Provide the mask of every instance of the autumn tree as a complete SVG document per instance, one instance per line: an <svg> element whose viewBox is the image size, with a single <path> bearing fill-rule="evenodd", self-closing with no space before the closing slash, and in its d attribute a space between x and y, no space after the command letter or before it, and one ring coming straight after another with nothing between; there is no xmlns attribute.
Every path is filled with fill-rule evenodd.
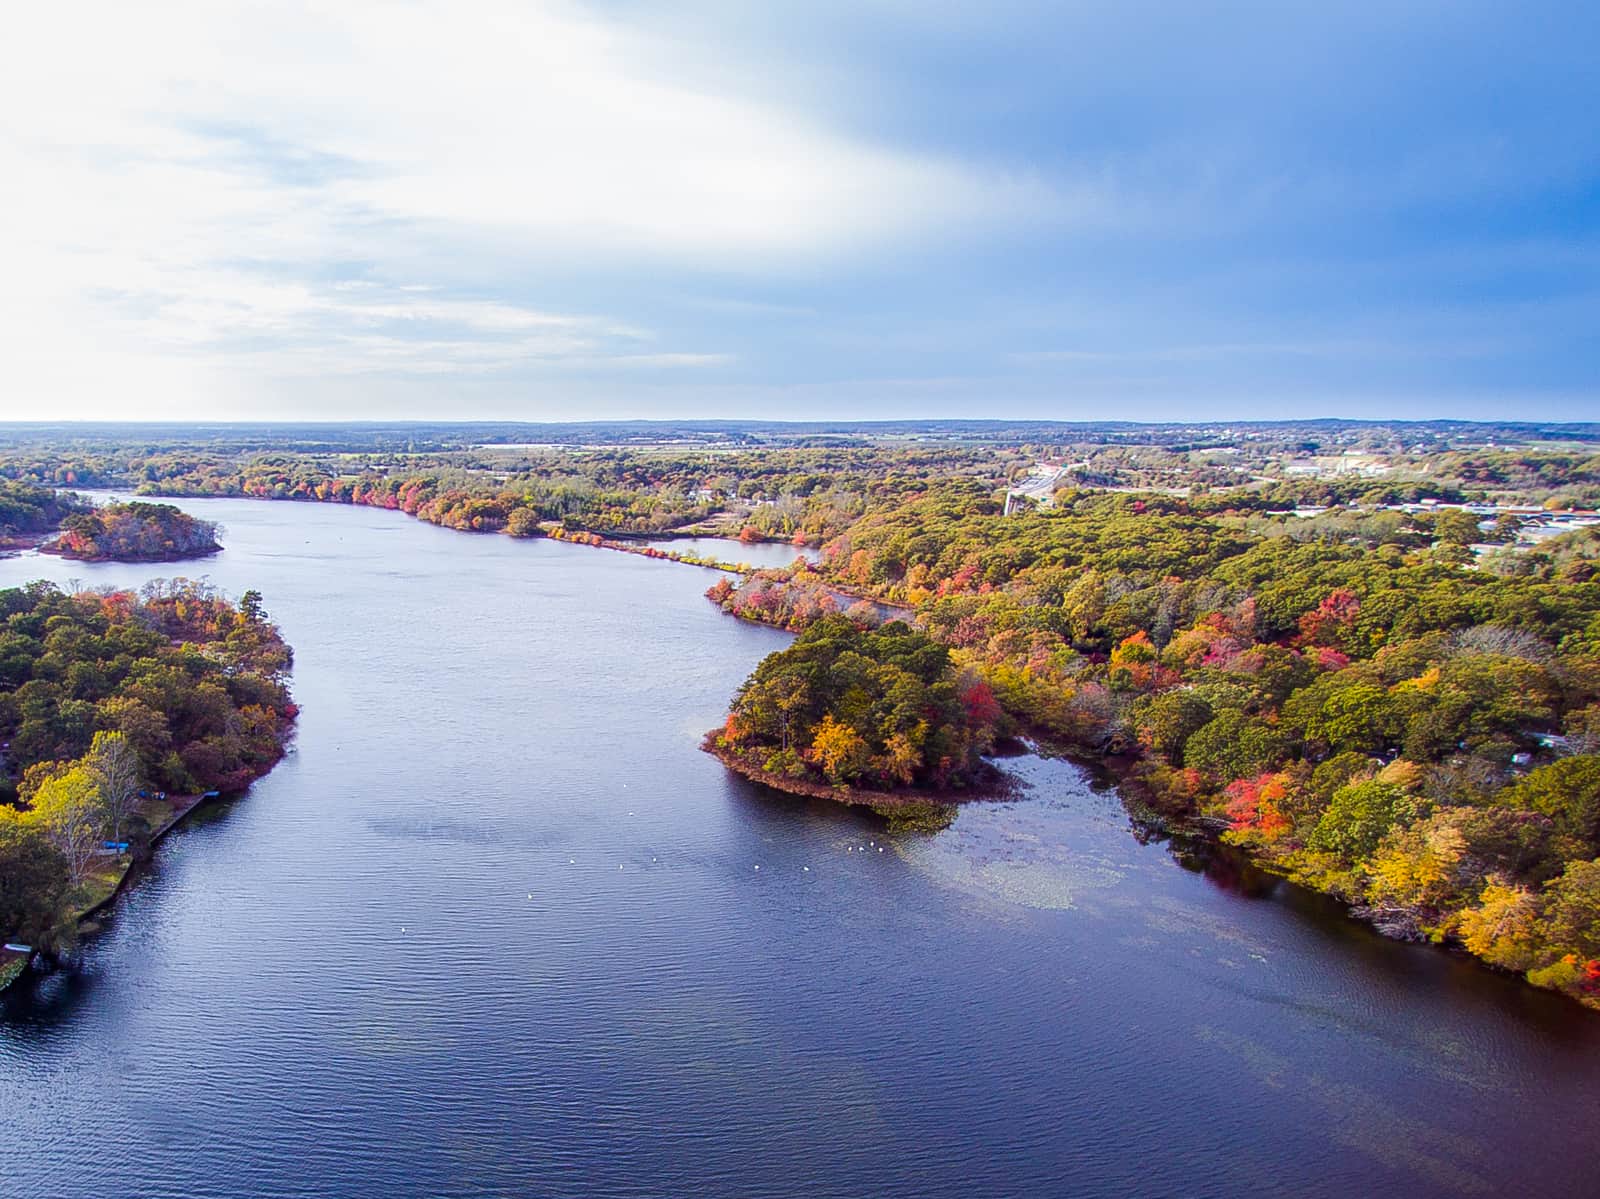
<svg viewBox="0 0 1600 1199"><path fill-rule="evenodd" d="M812 758L819 764L830 781L837 783L846 783L856 778L865 771L870 761L870 749L864 739L851 728L827 714L817 727L810 751Z"/></svg>
<svg viewBox="0 0 1600 1199"><path fill-rule="evenodd" d="M789 775L808 766L827 780L883 788L921 784L938 788L966 785L981 765L981 755L992 746L996 728L1005 718L991 687L973 671L957 672L948 649L901 622L866 629L843 617L832 615L815 620L791 646L764 659L735 695L728 722L718 736L721 748L741 756L749 754L769 772Z"/></svg>
<svg viewBox="0 0 1600 1199"><path fill-rule="evenodd" d="M92 771L85 765L76 765L42 783L33 798L32 809L50 841L66 865L68 877L74 887L81 885L101 839L105 820L98 784Z"/></svg>
<svg viewBox="0 0 1600 1199"><path fill-rule="evenodd" d="M1527 970L1536 963L1541 939L1539 900L1532 891L1496 877L1484 887L1477 904L1463 911L1458 918L1457 929L1467 950L1490 963L1505 969L1520 972Z"/></svg>
<svg viewBox="0 0 1600 1199"><path fill-rule="evenodd" d="M129 814L142 784L143 770L137 751L122 732L96 732L85 763L98 789L101 804L114 839L120 839L123 823Z"/></svg>
<svg viewBox="0 0 1600 1199"><path fill-rule="evenodd" d="M1348 784L1334 793L1332 801L1322 815L1307 842L1310 848L1335 854L1347 862L1357 862L1369 857L1391 829L1415 819L1419 811L1418 803L1397 786L1374 779Z"/></svg>

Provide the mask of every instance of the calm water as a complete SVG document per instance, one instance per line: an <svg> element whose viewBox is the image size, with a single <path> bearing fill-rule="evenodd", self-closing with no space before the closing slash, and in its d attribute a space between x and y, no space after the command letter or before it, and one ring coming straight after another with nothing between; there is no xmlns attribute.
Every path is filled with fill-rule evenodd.
<svg viewBox="0 0 1600 1199"><path fill-rule="evenodd" d="M796 547L790 544L770 542L744 543L732 538L699 537L656 540L645 543L657 549L706 558L737 565L742 564L763 568L772 567L789 567L798 557L814 562L820 558L819 551L809 547Z"/></svg>
<svg viewBox="0 0 1600 1199"><path fill-rule="evenodd" d="M940 836L888 844L874 821L832 805L789 800L731 778L695 745L746 671L783 636L726 619L701 598L707 573L625 554L451 533L381 511L329 506L201 500L183 505L226 524L226 553L193 567L235 593L254 585L297 649L296 694L304 708L296 751L248 795L173 837L75 973L53 976L5 999L0 1024L0 1192L7 1196L897 1196L1593 1193L1592 1134L1600 1125L1600 1018L1430 950L1386 943L1293 891L1262 895L1221 870L1211 877L1132 835L1124 810L1067 764L1025 759L1029 799L970 809ZM0 583L45 575L95 584L142 582L149 569L26 558L0 562Z"/></svg>

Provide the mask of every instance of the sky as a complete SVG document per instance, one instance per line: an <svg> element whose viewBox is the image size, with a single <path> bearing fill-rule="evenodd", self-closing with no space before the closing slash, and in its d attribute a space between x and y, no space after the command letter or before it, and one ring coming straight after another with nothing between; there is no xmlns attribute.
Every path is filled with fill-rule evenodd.
<svg viewBox="0 0 1600 1199"><path fill-rule="evenodd" d="M1003 417L1168 420L1314 417L1600 419L1600 6L1589 2L1031 2L660 0L340 0L339 4L127 3L14 5L0 59L0 419L466 419Z"/></svg>

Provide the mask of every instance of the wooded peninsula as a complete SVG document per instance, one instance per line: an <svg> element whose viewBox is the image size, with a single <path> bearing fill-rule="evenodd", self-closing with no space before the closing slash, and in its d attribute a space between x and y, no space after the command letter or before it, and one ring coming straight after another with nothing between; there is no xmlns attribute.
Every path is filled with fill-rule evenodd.
<svg viewBox="0 0 1600 1199"><path fill-rule="evenodd" d="M811 622L791 647L768 656L736 694L724 726L707 736L705 747L733 769L778 788L804 794L831 795L874 806L902 806L909 800L924 804L995 793L1000 773L983 757L993 749L1005 718L988 685L971 672L956 671L948 648L901 621L865 628L835 614Z"/></svg>

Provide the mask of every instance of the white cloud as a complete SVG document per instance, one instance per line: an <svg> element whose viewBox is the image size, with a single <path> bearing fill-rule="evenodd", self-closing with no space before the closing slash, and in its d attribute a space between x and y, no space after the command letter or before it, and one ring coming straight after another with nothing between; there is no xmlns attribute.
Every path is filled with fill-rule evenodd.
<svg viewBox="0 0 1600 1199"><path fill-rule="evenodd" d="M981 178L951 163L862 143L758 97L715 94L687 73L699 50L628 32L562 3L343 2L337 5L30 5L8 14L0 102L8 116L0 148L0 256L6 264L0 319L19 346L1 416L42 415L63 402L103 413L175 387L261 394L262 373L490 370L531 363L696 368L728 360L716 347L657 345L649 332L604 315L547 311L534 303L542 267L646 261L727 272L793 267L1038 203L1030 184Z"/></svg>

